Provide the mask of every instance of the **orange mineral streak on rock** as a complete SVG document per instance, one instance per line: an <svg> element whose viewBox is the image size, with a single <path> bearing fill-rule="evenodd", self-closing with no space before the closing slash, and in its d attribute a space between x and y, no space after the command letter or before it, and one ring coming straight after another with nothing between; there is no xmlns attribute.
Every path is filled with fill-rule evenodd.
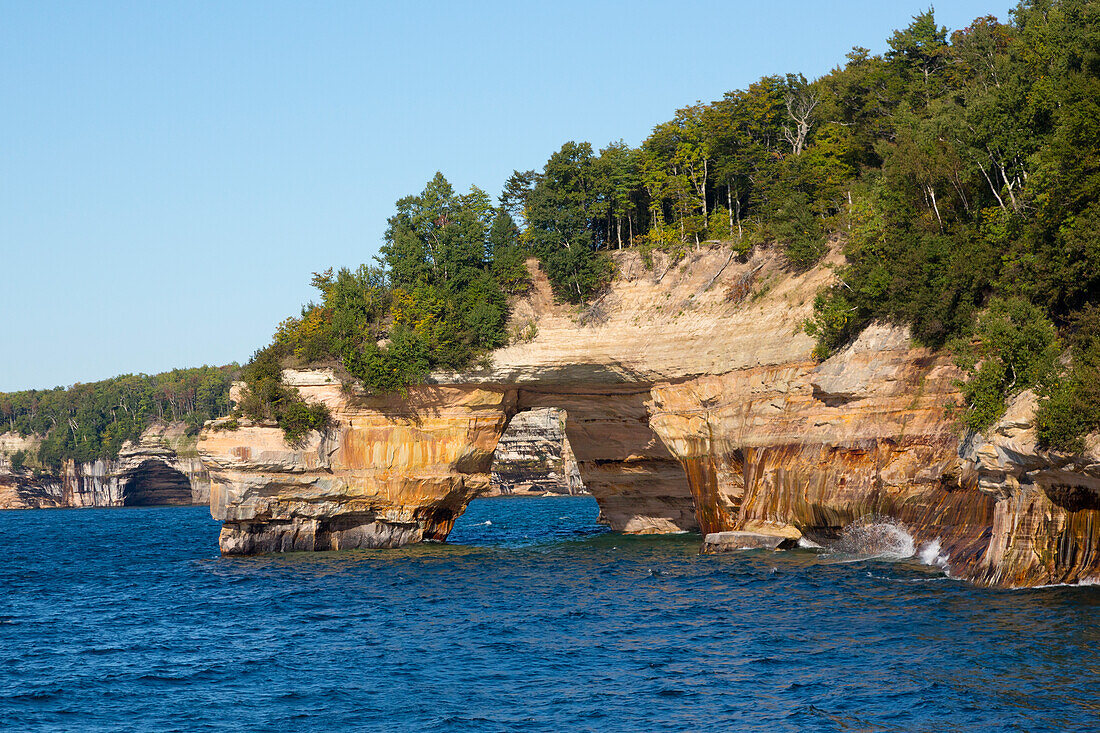
<svg viewBox="0 0 1100 733"><path fill-rule="evenodd" d="M566 411L565 428L581 477L613 529L626 532L740 532L767 546L766 536L827 542L853 523L880 516L902 524L928 561L946 565L953 575L1008 587L1100 578L1100 440L1094 435L1084 456L1052 454L1037 449L1033 424L1035 396L1023 393L988 435L965 435L944 406L961 402L956 383L962 377L946 355L913 346L905 328L873 323L855 342L820 365L811 358L813 340L800 330L818 289L834 277L826 266L796 276L765 248L743 263L721 247L703 248L676 264L659 254L651 271L631 251L618 255L619 280L583 312L553 302L546 279L535 268L531 295L513 304L512 333L538 334L494 352L490 365L459 374L439 373L404 396L372 397L344 390L331 370L289 370L284 376L308 399L322 401L333 410L335 428L290 447L274 426L248 425L235 431L219 431L217 422L204 428L198 449L213 480L211 513L224 524L220 543L225 554L393 546L425 539L444 539L468 501L486 490L493 451L512 415L548 406Z"/></svg>

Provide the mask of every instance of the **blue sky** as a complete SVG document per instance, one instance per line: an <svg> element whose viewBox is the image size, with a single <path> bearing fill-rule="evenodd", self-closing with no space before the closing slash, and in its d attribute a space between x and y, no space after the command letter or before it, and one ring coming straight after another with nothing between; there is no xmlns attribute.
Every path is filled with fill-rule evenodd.
<svg viewBox="0 0 1100 733"><path fill-rule="evenodd" d="M474 183L495 195L513 169L537 168L567 139L638 144L653 126L695 100L711 100L767 74L800 71L813 78L836 66L854 44L884 51L886 38L929 4L906 0L747 2L508 2L387 4L360 2L0 2L0 382L0 390L52 387L128 373L245 360L269 339L275 325L311 297L310 272L369 261L376 252L395 199L419 191L437 169L462 190ZM936 6L938 21L954 30L980 15L1008 16L1006 1L960 0Z"/></svg>

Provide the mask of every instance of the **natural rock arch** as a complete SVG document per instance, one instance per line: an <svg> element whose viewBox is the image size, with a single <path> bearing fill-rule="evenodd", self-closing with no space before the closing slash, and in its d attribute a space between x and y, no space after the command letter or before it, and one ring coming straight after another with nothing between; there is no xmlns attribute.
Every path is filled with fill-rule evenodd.
<svg viewBox="0 0 1100 733"><path fill-rule="evenodd" d="M565 428L568 418L566 411L556 408L534 408L516 413L507 424L493 455L489 490L482 496L517 496L582 495L591 494L585 488Z"/></svg>
<svg viewBox="0 0 1100 733"><path fill-rule="evenodd" d="M645 534L688 531L698 529L693 498L683 468L650 427L646 404L650 391L648 385L597 385L524 390L508 385L425 385L410 389L406 397L348 395L327 371L287 373L304 395L330 404L338 427L302 446L288 446L276 428L253 424L232 431L206 430L202 442L203 458L212 475L211 512L224 522L220 545L226 554L394 546L420 540L444 540L469 502L487 490L493 453L510 419L520 411L553 406L567 411L566 431L583 480L613 530Z"/></svg>
<svg viewBox="0 0 1100 733"><path fill-rule="evenodd" d="M283 377L306 397L329 405L337 427L298 446L288 446L274 425L244 423L235 431L216 421L202 432L198 451L211 477L211 513L223 523L220 541L223 554L392 546L423 540L444 540L466 505L487 487L493 450L512 414L536 407L560 407L569 413L567 431L584 480L613 528L624 532L747 531L790 537L840 532L848 524L881 514L905 524L915 540L939 548L953 574L987 583L1017 586L1100 578L1100 443L1082 457L1051 455L1036 448L1033 396L1021 395L986 436L964 436L944 406L959 401L958 374L949 357L913 345L905 328L874 323L846 348L820 364L812 356L814 342L802 328L816 292L835 278L828 267L792 274L775 254L760 248L744 263L722 248L701 248L674 264L658 253L650 270L631 252L620 256L615 284L586 315L554 302L546 279L533 269L533 290L512 308L515 325L537 324L536 336L495 351L489 364L461 374L435 374L403 395L376 396L345 390L332 370L289 370Z"/></svg>
<svg viewBox="0 0 1100 733"><path fill-rule="evenodd" d="M124 473L120 478L122 506L184 506L193 504L191 480L183 473L162 460L150 458Z"/></svg>
<svg viewBox="0 0 1100 733"><path fill-rule="evenodd" d="M683 466L670 452L650 426L646 403L650 396L650 385L631 385L610 389L606 387L531 389L516 390L515 411L552 407L564 410L568 416L565 427L583 482L600 506L601 515L613 530L638 534L657 534L699 530L695 504Z"/></svg>

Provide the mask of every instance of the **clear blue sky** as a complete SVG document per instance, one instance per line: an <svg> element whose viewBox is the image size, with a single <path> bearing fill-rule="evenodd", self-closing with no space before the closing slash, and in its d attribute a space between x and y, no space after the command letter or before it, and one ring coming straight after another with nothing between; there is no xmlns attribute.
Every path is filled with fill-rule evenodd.
<svg viewBox="0 0 1100 733"><path fill-rule="evenodd" d="M512 169L538 168L564 140L639 143L653 126L695 100L713 100L766 74L802 71L812 79L840 63L853 44L881 52L890 33L929 5L925 0L598 2L369 3L365 2L0 2L0 390L53 387L120 374L244 360L268 340L276 324L311 297L310 272L369 261L376 252L395 199L418 190L439 169L460 189L475 183L495 195ZM980 14L1007 17L1007 0L960 0L937 5L937 20L954 30Z"/></svg>

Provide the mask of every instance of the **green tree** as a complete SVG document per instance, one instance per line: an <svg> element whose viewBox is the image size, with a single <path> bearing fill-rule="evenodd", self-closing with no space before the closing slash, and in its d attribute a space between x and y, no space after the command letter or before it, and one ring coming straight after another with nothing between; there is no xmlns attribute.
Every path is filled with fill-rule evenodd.
<svg viewBox="0 0 1100 733"><path fill-rule="evenodd" d="M612 265L606 254L597 251L592 224L597 208L599 190L591 144L568 142L548 160L533 189L527 197L527 239L533 250L540 258L556 294L569 302L582 302L607 284L612 275Z"/></svg>

